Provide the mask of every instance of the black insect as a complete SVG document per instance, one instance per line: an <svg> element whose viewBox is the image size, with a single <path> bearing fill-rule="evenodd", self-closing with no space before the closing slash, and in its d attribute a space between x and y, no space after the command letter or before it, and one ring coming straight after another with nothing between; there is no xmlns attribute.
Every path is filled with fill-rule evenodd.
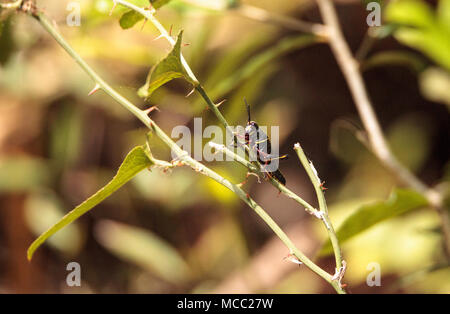
<svg viewBox="0 0 450 314"><path fill-rule="evenodd" d="M247 109L248 116L248 120L247 124L245 128L245 143L253 154L255 154L258 162L262 165L263 170L268 167L273 160L278 159L287 159L288 155L278 156L272 154L272 150L271 143L266 133L260 129L257 123L251 120L250 111L250 107L246 100L244 99L245 104ZM286 180L280 171L277 169L273 171L266 170L268 177L274 178L282 184L284 185L286 184Z"/></svg>

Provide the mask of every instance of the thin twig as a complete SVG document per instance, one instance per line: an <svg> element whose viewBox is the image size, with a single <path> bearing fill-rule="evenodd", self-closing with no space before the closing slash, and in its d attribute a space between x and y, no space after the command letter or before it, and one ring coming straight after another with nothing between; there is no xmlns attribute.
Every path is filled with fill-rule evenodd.
<svg viewBox="0 0 450 314"><path fill-rule="evenodd" d="M282 26L288 29L296 31L315 34L316 36L323 37L327 37L326 29L323 25L319 24L306 22L293 18L282 15L277 14L260 8L249 5L244 4L240 4L235 8L233 10L240 15L251 19L265 23L269 23Z"/></svg>
<svg viewBox="0 0 450 314"><path fill-rule="evenodd" d="M373 152L382 163L386 167L403 183L417 191L425 196L432 207L437 211L441 218L445 250L447 256L450 260L450 224L448 214L442 203L442 196L436 191L425 184L414 175L410 170L403 166L391 152L384 136L370 100L361 74L358 68L358 63L353 56L341 30L334 6L330 0L317 0L318 6L329 34L329 43L332 50L348 84L360 117L367 132L370 145Z"/></svg>
<svg viewBox="0 0 450 314"><path fill-rule="evenodd" d="M151 22L159 31L162 37L166 38L173 48L175 41L165 29L162 25L154 16L154 11L145 10L123 0L113 0L113 2L122 5L138 12ZM284 194L293 199L303 206L307 212L316 216L318 212L314 207L297 195L288 189L274 178L270 176L270 182ZM216 116L229 133L230 132L234 136L233 131L226 120L212 100L210 98L199 82L195 88L205 101L207 103L208 107ZM192 79L197 82L198 81L181 53L180 52L183 67ZM339 282L332 280L332 284L339 293L345 293ZM321 218L327 230L330 230L331 223L327 215L325 218ZM340 253L340 249L338 246L337 238L333 239L329 239L333 242L333 247L337 246L336 252ZM335 259L339 261L339 266L337 265L337 269L341 269L342 264L341 263L342 257L340 256ZM261 165L256 163L256 164L261 172Z"/></svg>
<svg viewBox="0 0 450 314"><path fill-rule="evenodd" d="M209 141L209 145L219 151L223 152L227 156L228 156L234 161L236 161L244 166L249 170L259 175L259 174L264 175L259 163L252 163L246 159L240 156L229 149L225 145L217 144ZM276 179L270 178L279 190L288 197L305 207L305 210L310 214L320 219L320 212L315 208L305 201L292 191L282 184L277 181Z"/></svg>
<svg viewBox="0 0 450 314"><path fill-rule="evenodd" d="M139 13L149 20L158 30L162 37L166 38L169 43L172 47L175 45L175 41L169 34L162 24L155 18L152 11L142 9L124 0L111 0L115 3L122 5ZM199 93L206 103L208 107L230 134L234 136L233 130L232 130L227 121L220 111L211 99L200 83L194 89ZM303 206L309 212L313 212L315 208L296 194L289 190L275 179L271 177L270 182L273 185L285 195L293 199ZM183 66L192 79L198 82L198 81L181 53L180 53Z"/></svg>
<svg viewBox="0 0 450 314"><path fill-rule="evenodd" d="M307 173L314 187L318 201L320 210L320 214L319 218L323 220L327 228L327 230L334 252L336 264L336 272L338 273L342 268L345 272L345 267L343 267L343 262L342 255L337 236L334 229L332 224L329 218L327 206L324 193L323 192L324 187L322 182L318 175L317 171L314 167L312 162L307 158L304 152L299 143L294 144L294 150L295 150L299 159ZM339 277L342 279L343 274Z"/></svg>
<svg viewBox="0 0 450 314"><path fill-rule="evenodd" d="M299 20L294 18L282 15L257 7L248 4L238 3L234 6L229 7L216 5L205 1L193 0L182 0L185 2L194 6L205 8L215 11L222 11L226 9L247 18L264 23L268 23L280 26L292 30L307 33L311 33L321 37L326 36L324 25Z"/></svg>
<svg viewBox="0 0 450 314"><path fill-rule="evenodd" d="M360 45L355 54L355 59L360 63L364 60L369 53L373 46L377 41L377 39L373 34L372 35L373 31L371 26L366 32Z"/></svg>
<svg viewBox="0 0 450 314"><path fill-rule="evenodd" d="M145 111L138 108L114 89L99 76L78 54L65 40L58 32L55 28L53 22L48 19L42 12L31 12L25 12L34 17L41 25L57 42L79 65L92 79L101 89L134 115L171 149L183 162L198 172L213 179L233 192L251 208L255 211L289 249L291 254L295 255L301 262L333 286L338 293L344 293L340 286L333 281L331 275L318 266L302 253L292 242L289 238L270 216L253 199L249 197L245 191L202 164L192 158L167 135L153 120L149 118Z"/></svg>

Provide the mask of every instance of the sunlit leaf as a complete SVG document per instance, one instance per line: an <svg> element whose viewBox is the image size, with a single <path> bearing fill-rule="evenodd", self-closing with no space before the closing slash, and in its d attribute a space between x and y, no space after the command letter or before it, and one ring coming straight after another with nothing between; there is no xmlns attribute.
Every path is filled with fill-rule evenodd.
<svg viewBox="0 0 450 314"><path fill-rule="evenodd" d="M394 33L395 38L406 45L410 46L421 51L435 61L450 70L450 37L448 17L450 13L447 13L449 5L444 2L439 5L438 12L434 13L431 8L426 2L418 0L402 0L390 2L385 11L385 18L387 22L395 23L399 26Z"/></svg>
<svg viewBox="0 0 450 314"><path fill-rule="evenodd" d="M47 230L49 224L58 222L60 218L64 214L62 201L52 192L45 190L40 190L29 195L26 201L24 210L24 218L28 226L34 235L38 235ZM80 226L74 223L67 226L48 240L48 245L69 256L73 256L79 252L82 247L84 238Z"/></svg>
<svg viewBox="0 0 450 314"><path fill-rule="evenodd" d="M430 6L424 2L419 0L401 0L391 2L387 7L385 13L387 21L388 20L396 23L418 27L431 27L434 23L433 19L434 19L433 12Z"/></svg>
<svg viewBox="0 0 450 314"><path fill-rule="evenodd" d="M348 217L337 230L337 234L340 244L358 234L383 221L405 213L417 209L427 206L429 204L423 195L411 190L398 189L393 191L387 200L368 205L365 205L361 207ZM320 254L325 255L330 254L332 250L331 244L328 240L322 248Z"/></svg>
<svg viewBox="0 0 450 314"><path fill-rule="evenodd" d="M176 250L168 243L150 231L135 227L111 221L101 221L96 227L96 237L99 242L110 251L120 258L137 265L156 274L167 281L177 283L184 281L190 277L190 271L188 266Z"/></svg>
<svg viewBox="0 0 450 314"><path fill-rule="evenodd" d="M446 71L440 68L436 67L430 67L419 76L419 82L422 94L424 97L432 101L443 103L447 105L450 110L450 74Z"/></svg>
<svg viewBox="0 0 450 314"><path fill-rule="evenodd" d="M154 7L152 8L158 9L163 6L170 2L172 0L150 0L151 4Z"/></svg>
<svg viewBox="0 0 450 314"><path fill-rule="evenodd" d="M401 28L396 31L395 35L396 39L405 44L421 51L432 59L437 63L449 69L450 69L450 36L443 32L442 29L434 28L428 31L424 31L405 28Z"/></svg>
<svg viewBox="0 0 450 314"><path fill-rule="evenodd" d="M49 229L38 237L30 246L28 249L27 254L28 259L31 260L32 256L38 247L48 238L61 229L77 219L81 216L100 203L117 190L142 170L152 165L152 162L147 155L143 147L139 146L130 151L119 168L117 173L113 179L105 186L81 204L67 214Z"/></svg>
<svg viewBox="0 0 450 314"><path fill-rule="evenodd" d="M119 21L120 25L123 29L127 29L132 28L135 24L144 19L144 16L141 14L133 10L131 10L126 12L122 15L122 16Z"/></svg>
<svg viewBox="0 0 450 314"><path fill-rule="evenodd" d="M0 21L0 65L4 65L9 59L13 53L15 49L15 43L13 38L12 27L11 23L12 19L10 15L5 21Z"/></svg>
<svg viewBox="0 0 450 314"><path fill-rule="evenodd" d="M184 78L193 85L197 85L199 83L192 80L187 73L181 61L181 56L182 30L178 35L176 43L171 51L165 58L152 68L147 78L146 84L140 88L139 92L139 96L147 98L158 88L168 82L176 78Z"/></svg>
<svg viewBox="0 0 450 314"><path fill-rule="evenodd" d="M362 71L368 70L375 67L384 66L405 66L407 67L416 73L423 71L426 67L427 63L424 57L416 53L408 51L402 50L392 50L386 51L379 52L373 55L363 62L362 67Z"/></svg>
<svg viewBox="0 0 450 314"><path fill-rule="evenodd" d="M438 17L438 21L449 33L450 31L450 0L440 0L438 6L437 13Z"/></svg>

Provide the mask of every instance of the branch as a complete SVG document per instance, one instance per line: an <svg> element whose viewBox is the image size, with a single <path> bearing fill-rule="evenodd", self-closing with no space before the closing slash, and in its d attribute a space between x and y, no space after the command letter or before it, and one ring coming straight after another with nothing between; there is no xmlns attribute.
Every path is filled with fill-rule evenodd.
<svg viewBox="0 0 450 314"><path fill-rule="evenodd" d="M222 152L227 156L229 156L232 160L236 161L241 164L254 173L259 175L263 175L262 169L259 163L254 164L230 150L225 145L217 144L209 141L209 145L215 149ZM276 186L280 191L288 197L294 200L298 203L305 207L305 210L310 214L320 219L320 212L315 208L305 201L292 191L284 185L280 183L275 179L271 178L272 184Z"/></svg>
<svg viewBox="0 0 450 314"><path fill-rule="evenodd" d="M151 22L158 30L163 38L167 40L172 47L175 45L175 41L160 22L153 15L154 11L143 9L123 0L111 0L115 3L122 5L139 13ZM195 87L196 90L205 101L208 107L214 114L229 133L234 136L233 130L231 128L225 118L200 84ZM273 185L285 195L295 200L305 208L309 213L316 211L314 207L297 195L278 182L275 178L270 178L271 185ZM187 73L191 73L190 76L193 80L198 81L181 53L180 53L183 66L184 66Z"/></svg>
<svg viewBox="0 0 450 314"><path fill-rule="evenodd" d="M249 19L250 19L264 23L268 23L280 26L292 30L307 33L311 33L324 38L326 35L324 26L320 24L306 22L290 17L278 14L256 7L238 2L235 6L221 7L208 4L204 1L192 0L185 0L183 1L195 6L205 8L216 11L222 11L227 9Z"/></svg>
<svg viewBox="0 0 450 314"><path fill-rule="evenodd" d="M265 23L269 23L281 26L292 30L301 32L310 33L320 37L327 37L326 29L323 25L319 24L311 23L303 21L293 18L281 15L256 7L249 5L241 4L236 8L234 9L239 15L258 21Z"/></svg>
<svg viewBox="0 0 450 314"><path fill-rule="evenodd" d="M270 181L280 192L293 199L304 207L306 211L322 220L327 230L332 236L330 239L336 252L338 252L340 256L336 256L336 262L337 272L341 273L343 268L341 260L342 260L340 250L334 230L331 233L332 226L327 214L324 214L320 212L300 197L288 189L282 184L272 177L271 176ZM175 41L161 24L154 16L155 10L146 10L138 7L124 0L113 0L113 2L122 5L139 13L151 22L158 30L163 38L166 38L172 47L175 45ZM198 93L200 94L207 104L209 109L213 112L228 132L234 136L234 134L228 123L217 107L200 84L200 82L195 88ZM189 75L193 80L198 81L181 53L180 53L183 66ZM345 293L341 286L340 279L342 280L343 272L337 283L334 279L336 273L332 278L332 283L339 293ZM262 170L260 164L256 163L260 174ZM252 168L248 164L244 163L250 171ZM238 156L235 156L236 160L242 162ZM234 154L231 151L227 153Z"/></svg>
<svg viewBox="0 0 450 314"><path fill-rule="evenodd" d="M388 168L401 182L417 191L425 196L432 207L437 211L441 218L442 227L444 238L444 243L446 255L450 260L450 224L448 214L442 203L442 196L436 191L425 184L420 180L408 169L402 165L392 153L388 146L368 96L362 76L358 68L358 63L353 56L340 28L336 12L334 6L330 0L317 0L318 6L329 34L329 43L332 50L343 73L349 87L360 117L367 133L371 149L384 166Z"/></svg>
<svg viewBox="0 0 450 314"><path fill-rule="evenodd" d="M253 199L249 197L245 191L202 164L190 157L187 152L180 148L153 120L149 118L145 111L138 108L115 90L98 75L73 49L57 31L52 22L43 13L33 9L34 10L22 10L26 13L34 17L41 25L57 42L79 65L92 79L95 83L97 89L101 89L134 115L171 149L179 158L183 163L188 165L193 169L198 172L213 179L235 193L244 202L255 211L289 249L291 254L313 271L329 283L339 293L345 293L339 285L333 280L331 275L318 266L302 253L292 242L289 238L270 216Z"/></svg>
<svg viewBox="0 0 450 314"><path fill-rule="evenodd" d="M342 255L337 236L334 229L332 224L329 218L327 206L325 198L323 191L324 189L323 184L319 177L317 172L312 163L306 156L304 152L299 143L294 144L294 150L295 150L299 159L307 173L314 187L317 197L319 205L320 210L318 218L322 219L326 226L327 230L334 252L336 264L336 274L338 277L340 282L344 274L345 270L345 262L342 258Z"/></svg>

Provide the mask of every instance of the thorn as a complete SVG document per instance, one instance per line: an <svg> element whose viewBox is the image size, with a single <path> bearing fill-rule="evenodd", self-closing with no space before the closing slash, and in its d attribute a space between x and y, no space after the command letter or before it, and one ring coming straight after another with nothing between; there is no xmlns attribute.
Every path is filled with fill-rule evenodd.
<svg viewBox="0 0 450 314"><path fill-rule="evenodd" d="M185 97L187 98L193 94L195 90L195 88L193 88Z"/></svg>
<svg viewBox="0 0 450 314"><path fill-rule="evenodd" d="M111 16L113 12L116 7L117 4L116 1L113 1L113 5L109 13L109 16Z"/></svg>
<svg viewBox="0 0 450 314"><path fill-rule="evenodd" d="M247 178L251 175L255 176L257 178L257 182L260 183L261 183L260 176L259 178L258 174L251 172L247 172L246 178L247 176Z"/></svg>
<svg viewBox="0 0 450 314"><path fill-rule="evenodd" d="M342 267L339 267L341 268L335 270L335 274L332 276L331 280L335 281L339 281L338 282L342 288L342 284L341 282L344 276L346 271L347 265L345 260L342 260Z"/></svg>
<svg viewBox="0 0 450 314"><path fill-rule="evenodd" d="M101 89L100 85L98 84L96 84L94 88L88 93L88 96L90 96L97 92L100 88Z"/></svg>
<svg viewBox="0 0 450 314"><path fill-rule="evenodd" d="M300 266L302 264L303 264L298 258L291 253L285 257L284 260L290 261L291 262Z"/></svg>
<svg viewBox="0 0 450 314"><path fill-rule="evenodd" d="M251 175L256 177L257 178L257 182L260 183L261 183L260 176L259 178L258 174L251 172L247 172L245 180L238 184L239 186L240 187L241 187L246 184L249 180L249 178ZM248 194L247 195L249 198Z"/></svg>
<svg viewBox="0 0 450 314"><path fill-rule="evenodd" d="M185 47L190 45L190 43L183 43L182 46Z"/></svg>
<svg viewBox="0 0 450 314"><path fill-rule="evenodd" d="M247 183L248 179L246 178L245 180L238 184L236 185L239 186L241 188ZM247 198L249 198L249 196L247 193Z"/></svg>
<svg viewBox="0 0 450 314"><path fill-rule="evenodd" d="M159 40L160 39L164 37L163 33L162 35L161 33L160 35L153 39L153 41Z"/></svg>
<svg viewBox="0 0 450 314"><path fill-rule="evenodd" d="M247 200L248 199L250 199L250 197L249 193L246 193Z"/></svg>
<svg viewBox="0 0 450 314"><path fill-rule="evenodd" d="M55 20L52 19L52 23L54 28L57 29L58 29L58 26Z"/></svg>
<svg viewBox="0 0 450 314"><path fill-rule="evenodd" d="M151 3L150 1L148 6L143 9L145 10L149 10L150 12L150 13L154 14L156 11L152 4Z"/></svg>
<svg viewBox="0 0 450 314"><path fill-rule="evenodd" d="M223 104L223 103L227 101L227 99L223 99L223 100L216 104L214 105L217 107L218 107Z"/></svg>
<svg viewBox="0 0 450 314"><path fill-rule="evenodd" d="M153 111L155 110L160 111L158 107L157 106L153 106L145 110L144 111L145 114L148 115Z"/></svg>
<svg viewBox="0 0 450 314"><path fill-rule="evenodd" d="M277 195L277 198L280 197L280 196L282 192L280 189Z"/></svg>
<svg viewBox="0 0 450 314"><path fill-rule="evenodd" d="M320 185L319 185L323 192L324 191L329 189L324 186L325 182L324 180Z"/></svg>
<svg viewBox="0 0 450 314"><path fill-rule="evenodd" d="M170 27L169 32L169 36L172 36L173 23Z"/></svg>
<svg viewBox="0 0 450 314"><path fill-rule="evenodd" d="M148 20L148 19L145 18L140 30L141 31L143 31L143 29L146 24Z"/></svg>

